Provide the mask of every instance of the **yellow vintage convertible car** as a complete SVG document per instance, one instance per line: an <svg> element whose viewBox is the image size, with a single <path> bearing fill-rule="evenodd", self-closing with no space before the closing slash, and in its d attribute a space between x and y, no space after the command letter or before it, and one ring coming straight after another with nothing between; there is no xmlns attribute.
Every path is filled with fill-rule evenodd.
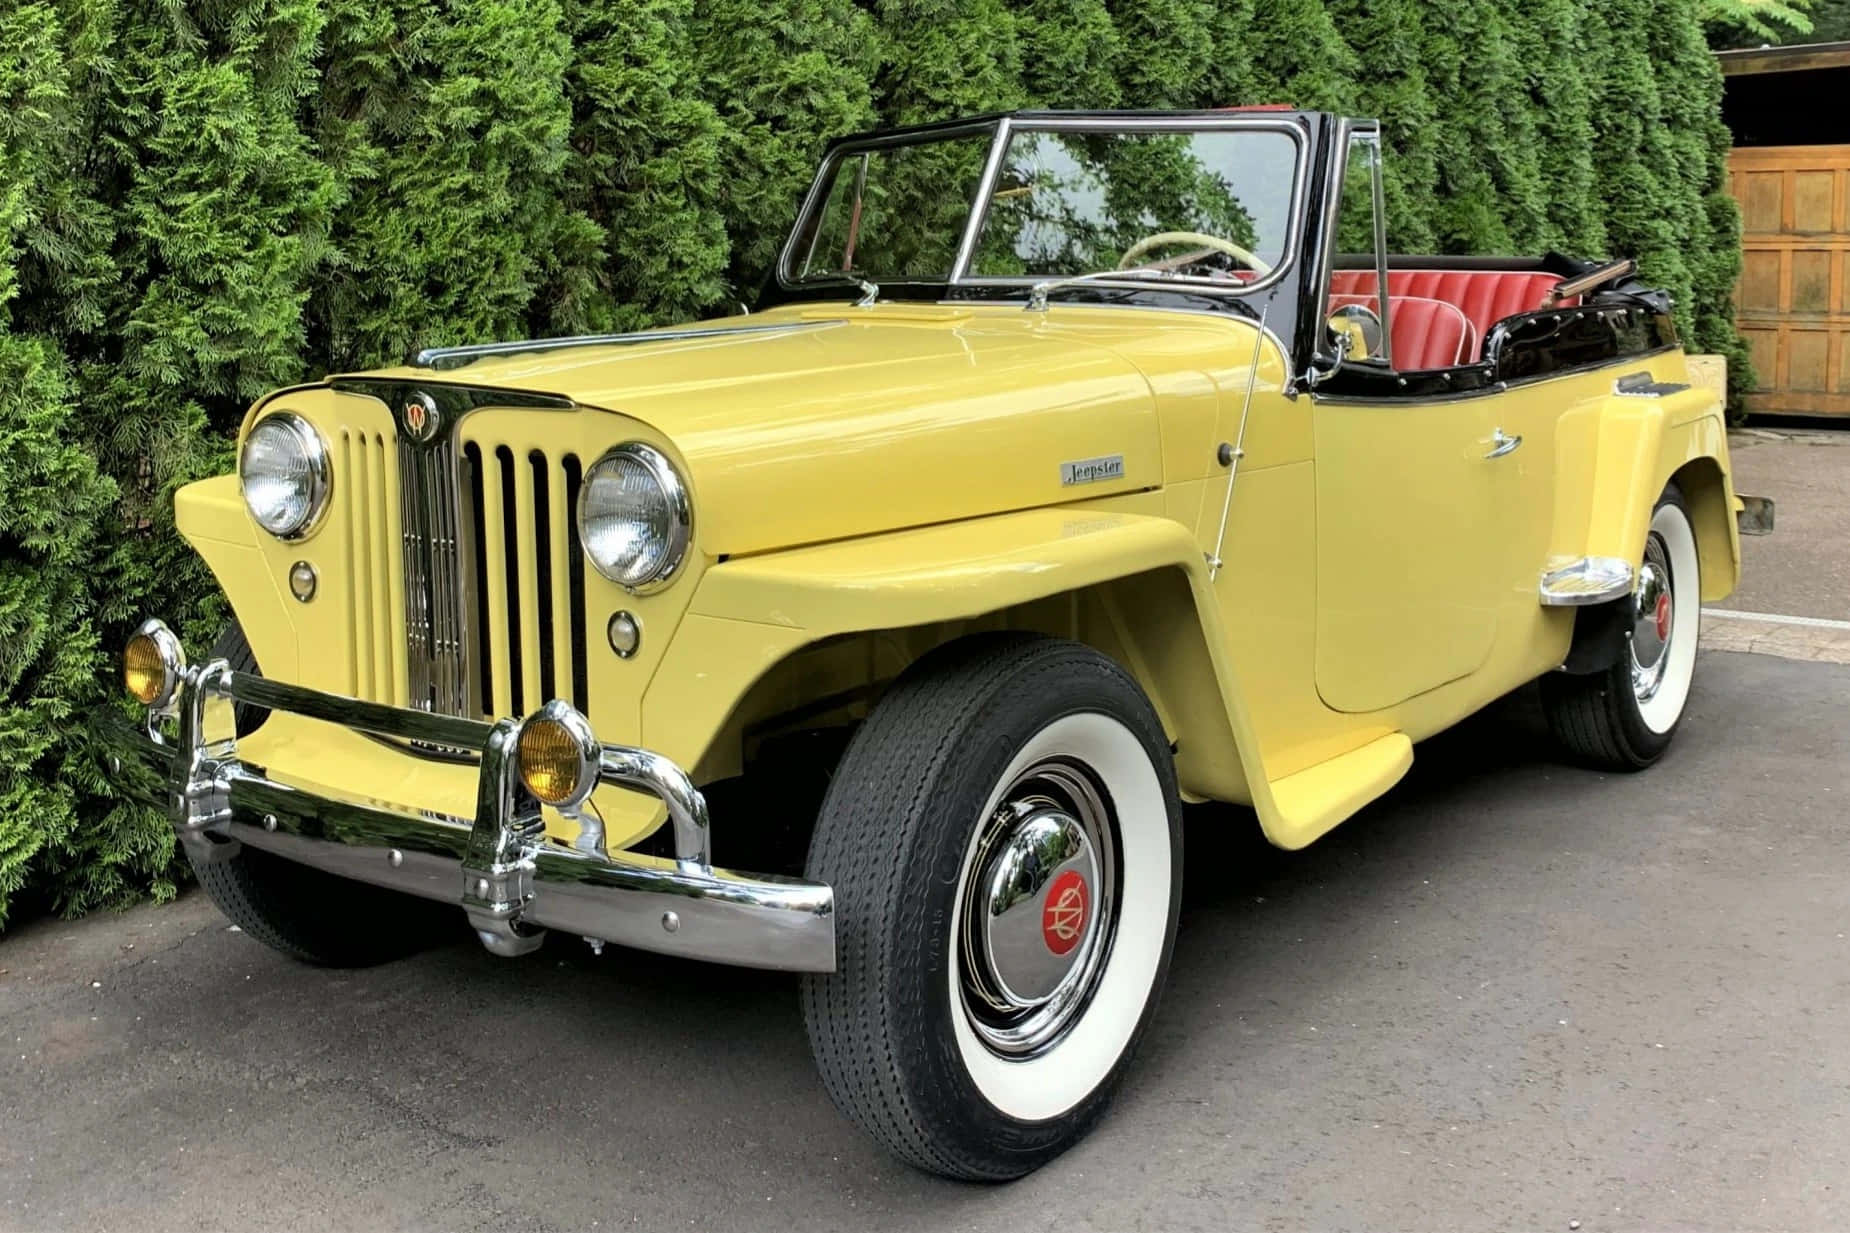
<svg viewBox="0 0 1850 1233"><path fill-rule="evenodd" d="M1700 607L1736 586L1739 552L1721 406L1690 380L1664 296L1636 283L1629 262L1388 256L1384 250L1377 124L1262 107L1191 113L1016 113L843 139L831 145L754 313L675 329L426 350L401 366L279 391L253 406L240 434L239 471L181 491L178 524L225 588L237 620L202 658L151 619L126 647L126 687L147 709L145 752L200 881L250 936L315 964L377 962L463 915L491 951L525 954L550 934L801 974L803 1015L827 1091L846 1114L907 1161L958 1178L1009 1179L1043 1164L1097 1122L1154 1010L1177 928L1184 801L1248 805L1273 844L1306 846L1396 784L1422 740L1537 677L1556 734L1573 757L1613 770L1647 767L1671 741L1692 686Z"/></svg>

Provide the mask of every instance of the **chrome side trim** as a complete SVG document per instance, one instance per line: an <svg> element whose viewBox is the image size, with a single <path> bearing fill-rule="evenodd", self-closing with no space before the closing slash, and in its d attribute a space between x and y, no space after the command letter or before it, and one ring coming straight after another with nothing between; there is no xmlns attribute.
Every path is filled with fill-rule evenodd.
<svg viewBox="0 0 1850 1233"><path fill-rule="evenodd" d="M1603 603L1630 595L1633 589L1635 570L1627 560L1610 557L1590 556L1575 558L1550 558L1541 576L1538 590L1540 604L1553 607L1578 607Z"/></svg>
<svg viewBox="0 0 1850 1233"><path fill-rule="evenodd" d="M809 329L837 323L827 322L791 322L707 327L692 329L639 331L611 334L570 336L545 339L499 342L418 350L406 361L409 367L449 372L481 358L530 354L602 346L624 346L655 342L668 342L746 334Z"/></svg>

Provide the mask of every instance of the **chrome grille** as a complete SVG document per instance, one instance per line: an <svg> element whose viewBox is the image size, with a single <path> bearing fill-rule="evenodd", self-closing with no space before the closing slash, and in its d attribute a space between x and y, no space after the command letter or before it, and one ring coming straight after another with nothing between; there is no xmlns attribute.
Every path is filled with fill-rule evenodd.
<svg viewBox="0 0 1850 1233"><path fill-rule="evenodd" d="M410 706L445 714L462 715L476 714L468 660L465 654L464 592L455 446L447 434L431 446L419 448L401 440L399 458L407 672Z"/></svg>
<svg viewBox="0 0 1850 1233"><path fill-rule="evenodd" d="M576 456L523 450L479 437L473 413L480 410L572 411L572 401L552 395L389 380L335 379L333 389L381 402L395 421L395 432L342 429L336 499L345 502L353 574L345 620L352 654L348 683L355 696L453 715L518 716L557 695L586 706L584 568L576 531L575 505L581 470Z"/></svg>

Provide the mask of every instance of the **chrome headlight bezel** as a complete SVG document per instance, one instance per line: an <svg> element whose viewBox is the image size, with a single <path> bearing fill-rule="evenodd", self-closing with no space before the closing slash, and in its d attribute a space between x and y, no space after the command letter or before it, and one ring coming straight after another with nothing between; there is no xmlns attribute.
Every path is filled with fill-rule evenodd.
<svg viewBox="0 0 1850 1233"><path fill-rule="evenodd" d="M691 540L692 518L691 499L685 483L669 459L657 449L642 442L626 442L607 451L583 473L575 514L580 543L587 559L599 574L632 594L649 594L671 583L684 563ZM586 510L598 472L625 463L639 465L654 484L669 522L668 538L661 552L646 570L619 570L616 564L603 561L592 551L592 537L587 533Z"/></svg>
<svg viewBox="0 0 1850 1233"><path fill-rule="evenodd" d="M332 484L330 453L320 434L306 419L291 411L277 411L264 416L253 425L240 450L238 470L240 492L250 516L259 527L276 538L289 542L299 541L309 536L318 527L328 507ZM248 491L251 444L259 432L275 426L292 434L301 448L308 466L308 486L303 514L285 525L272 526L264 521L252 503Z"/></svg>

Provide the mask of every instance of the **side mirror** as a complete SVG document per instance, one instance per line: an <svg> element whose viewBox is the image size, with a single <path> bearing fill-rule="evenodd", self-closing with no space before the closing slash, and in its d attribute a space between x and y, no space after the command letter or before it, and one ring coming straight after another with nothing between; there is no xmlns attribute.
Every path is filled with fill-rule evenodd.
<svg viewBox="0 0 1850 1233"><path fill-rule="evenodd" d="M1337 337L1347 337L1349 342L1348 359L1358 361L1371 359L1384 353L1382 321L1375 311L1363 305L1356 304L1340 307L1331 313L1326 322L1327 328Z"/></svg>

